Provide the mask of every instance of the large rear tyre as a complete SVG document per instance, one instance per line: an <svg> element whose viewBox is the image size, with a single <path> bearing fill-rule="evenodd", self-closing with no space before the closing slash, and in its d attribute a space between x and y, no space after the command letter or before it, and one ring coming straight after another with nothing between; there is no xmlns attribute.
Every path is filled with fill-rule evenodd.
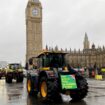
<svg viewBox="0 0 105 105"><path fill-rule="evenodd" d="M58 86L57 81L52 80L48 80L46 77L42 77L40 81L40 93L42 100L48 100L57 101L55 102L61 101L61 95L60 97Z"/></svg>
<svg viewBox="0 0 105 105"><path fill-rule="evenodd" d="M31 78L27 78L27 91L29 96L33 96L31 95L37 96L37 93L34 88L34 83L33 83Z"/></svg>
<svg viewBox="0 0 105 105"><path fill-rule="evenodd" d="M85 78L78 78L77 83L77 84L78 89L76 90L72 90L70 93L70 97L73 99L71 100L78 101L79 101L86 97L88 92L88 84Z"/></svg>

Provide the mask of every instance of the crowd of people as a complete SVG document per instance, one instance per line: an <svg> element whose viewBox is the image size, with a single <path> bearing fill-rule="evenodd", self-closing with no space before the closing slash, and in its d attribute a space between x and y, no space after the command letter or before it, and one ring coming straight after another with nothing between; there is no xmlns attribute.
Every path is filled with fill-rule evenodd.
<svg viewBox="0 0 105 105"><path fill-rule="evenodd" d="M96 68L90 67L86 68L86 67L81 69L79 68L78 70L80 73L86 77L90 78L94 78L96 74L97 75L102 75L104 79L105 77L105 72L102 72L102 68Z"/></svg>

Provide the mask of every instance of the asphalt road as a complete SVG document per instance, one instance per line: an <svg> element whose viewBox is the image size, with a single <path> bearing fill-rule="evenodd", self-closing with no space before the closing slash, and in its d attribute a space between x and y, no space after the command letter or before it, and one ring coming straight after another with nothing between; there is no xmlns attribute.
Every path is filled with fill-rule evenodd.
<svg viewBox="0 0 105 105"><path fill-rule="evenodd" d="M89 92L87 96L83 101L79 102L72 102L69 96L62 95L62 98L63 102L61 103L41 102L40 98L30 97L27 95L26 86L26 80L25 78L23 83L16 83L14 80L12 84L9 84L5 83L5 79L1 79L3 80L0 80L0 105L105 105L105 81L94 80L92 79L88 79L89 87Z"/></svg>

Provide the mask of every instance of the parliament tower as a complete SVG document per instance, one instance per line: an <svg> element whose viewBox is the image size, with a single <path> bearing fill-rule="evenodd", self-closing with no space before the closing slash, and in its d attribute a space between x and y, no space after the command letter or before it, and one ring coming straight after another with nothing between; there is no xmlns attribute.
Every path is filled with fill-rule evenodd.
<svg viewBox="0 0 105 105"><path fill-rule="evenodd" d="M32 57L34 57L38 55L38 52L39 54L42 50L42 8L41 4L39 0L29 0L26 8L26 62Z"/></svg>
<svg viewBox="0 0 105 105"><path fill-rule="evenodd" d="M90 48L89 44L90 45L88 38L87 33L85 33L84 44L84 49L89 49Z"/></svg>

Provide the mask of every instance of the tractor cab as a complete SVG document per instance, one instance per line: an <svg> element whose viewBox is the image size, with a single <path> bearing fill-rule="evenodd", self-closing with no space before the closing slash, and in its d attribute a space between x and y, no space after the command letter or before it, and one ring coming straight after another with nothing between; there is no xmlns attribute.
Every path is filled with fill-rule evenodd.
<svg viewBox="0 0 105 105"><path fill-rule="evenodd" d="M47 67L58 68L62 68L65 64L65 54L67 53L55 52L45 52L41 54L37 57L38 59L38 63L40 67Z"/></svg>
<svg viewBox="0 0 105 105"><path fill-rule="evenodd" d="M47 52L44 52L40 54L36 57L34 57L30 58L29 63L29 68L34 68L32 69L39 68L61 68L65 67L66 63L65 57L66 55L66 53L58 52L51 52L45 51Z"/></svg>
<svg viewBox="0 0 105 105"><path fill-rule="evenodd" d="M19 69L23 69L22 68L21 64L18 63L15 63L7 65L9 66L9 69L15 70Z"/></svg>

